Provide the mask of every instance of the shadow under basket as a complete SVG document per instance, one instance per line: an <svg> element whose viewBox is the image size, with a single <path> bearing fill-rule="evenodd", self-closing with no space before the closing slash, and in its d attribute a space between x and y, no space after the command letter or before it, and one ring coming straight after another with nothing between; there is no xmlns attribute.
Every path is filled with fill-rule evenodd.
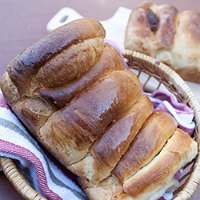
<svg viewBox="0 0 200 200"><path fill-rule="evenodd" d="M195 129L194 138L198 143L198 154L196 158L190 163L184 167L182 175L179 180L181 184L179 188L174 193L174 200L183 200L190 199L197 188L200 182L200 164L199 147L200 125L200 105L198 101L193 94L190 89L177 73L164 64L159 62L152 58L148 56L144 55L140 53L129 51L125 51L123 54L130 69L132 69L138 76L140 80L143 85L144 90L148 92L152 92L156 90L161 88L169 91L175 95L179 101L179 102L187 104L194 112L194 120L196 125ZM28 184L17 168L13 160L6 158L0 158L0 164L6 176L17 191L21 194L23 198L33 200L43 200L46 199L39 194L32 188Z"/></svg>

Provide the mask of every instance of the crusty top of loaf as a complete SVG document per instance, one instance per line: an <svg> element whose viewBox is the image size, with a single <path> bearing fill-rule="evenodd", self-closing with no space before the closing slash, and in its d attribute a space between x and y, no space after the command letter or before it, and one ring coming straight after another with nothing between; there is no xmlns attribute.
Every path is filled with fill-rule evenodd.
<svg viewBox="0 0 200 200"><path fill-rule="evenodd" d="M151 195L151 191L154 190L155 192L164 186L168 182L172 179L176 172L188 162L193 159L197 152L197 144L188 134L178 128L160 153L154 159L151 163L143 168L137 173L132 177L126 181L125 181L123 185L124 191L131 195L137 199L148 199Z"/></svg>
<svg viewBox="0 0 200 200"><path fill-rule="evenodd" d="M87 89L71 101L67 106L52 114L40 131L40 136L44 141L48 140L48 145L50 149L61 149L56 154L62 156L59 152L63 149L66 155L63 161L66 166L77 162L85 156L93 142L100 138L105 132L110 123L111 123L120 115L131 107L137 100L141 93L140 85L136 77L130 73L122 70L120 71L115 71L104 77L104 78Z"/></svg>
<svg viewBox="0 0 200 200"><path fill-rule="evenodd" d="M141 95L137 102L130 107L126 112L121 115L119 115L115 121L109 125L107 129L100 139L95 142L88 153L86 157L79 162L74 164L69 167L70 170L76 172L77 175L94 183L99 183L110 175L115 167L120 162L123 155L127 152L130 145L133 140L144 123L153 111L153 107L151 102L147 96Z"/></svg>
<svg viewBox="0 0 200 200"><path fill-rule="evenodd" d="M97 185L92 184L86 180L82 180L80 181L87 194L91 200L102 200L113 199L126 200L155 200L160 198L164 194L167 189L171 189L173 191L175 185L177 188L178 182L173 178L178 169L182 168L185 164L189 162L196 156L198 149L197 143L186 133L180 129L176 129L176 130L172 136L167 142L164 147L156 157L148 164L142 168L135 174L131 177L121 182L114 176L110 176L99 184ZM96 194L101 193L100 196Z"/></svg>
<svg viewBox="0 0 200 200"><path fill-rule="evenodd" d="M136 137L130 146L128 151L126 153L121 160L121 161L117 166L114 171L114 174L121 179L121 181L128 178L133 175L142 167L152 160L158 153L162 148L166 142L171 136L174 132L178 125L174 118L169 114L163 111L155 111L146 121Z"/></svg>
<svg viewBox="0 0 200 200"><path fill-rule="evenodd" d="M60 108L64 107L67 103L71 101L76 94L81 91L86 87L90 86L91 85L100 78L105 76L113 71L118 70L124 70L124 65L120 55L117 51L116 49L112 48L109 44L105 44L103 52L101 56L97 62L86 72L81 76L75 80L74 80L69 83L59 87L49 88L45 87L39 88L38 92L39 92L40 96L42 97L51 104L52 104L58 108Z"/></svg>
<svg viewBox="0 0 200 200"><path fill-rule="evenodd" d="M52 87L60 85L65 81L66 83L78 77L83 73L89 69L99 58L103 51L103 40L105 36L105 31L100 23L95 20L91 19L81 19L68 24L50 33L15 57L8 65L7 69L10 77L17 87L20 93L23 94L30 87L31 81L34 75L36 75L36 78L40 81L43 86L44 83L45 86Z"/></svg>

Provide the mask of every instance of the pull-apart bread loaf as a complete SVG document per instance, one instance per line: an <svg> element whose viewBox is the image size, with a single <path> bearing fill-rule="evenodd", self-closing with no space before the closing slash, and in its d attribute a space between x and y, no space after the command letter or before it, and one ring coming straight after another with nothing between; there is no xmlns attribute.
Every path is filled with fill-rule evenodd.
<svg viewBox="0 0 200 200"><path fill-rule="evenodd" d="M200 83L200 58L199 54L200 44L200 13L193 11L185 11L179 12L175 7L168 5L157 5L153 3L149 2L143 2L135 9L133 9L128 22L125 34L125 48L131 50L137 51L151 56L155 58L160 61L165 63L175 70L186 80L192 81Z"/></svg>
<svg viewBox="0 0 200 200"><path fill-rule="evenodd" d="M8 65L7 70L1 80L1 88L8 103L19 118L40 142L49 151L68 169L78 176L81 184L90 199L98 200L125 199L156 199L162 196L167 189L177 186L177 182L173 178L177 171L197 155L197 143L186 133L177 128L177 123L171 115L162 111L153 111L153 107L149 98L143 94L139 80L131 71L126 68L122 57L116 49L104 42L105 32L101 24L93 19L81 19L70 23L50 33L15 57Z"/></svg>

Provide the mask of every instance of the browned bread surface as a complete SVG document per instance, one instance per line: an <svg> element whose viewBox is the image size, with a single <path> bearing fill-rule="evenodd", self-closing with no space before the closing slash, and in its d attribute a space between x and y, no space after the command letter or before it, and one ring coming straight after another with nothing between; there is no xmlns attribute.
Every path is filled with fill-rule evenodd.
<svg viewBox="0 0 200 200"><path fill-rule="evenodd" d="M115 177L111 176L106 179L98 185L93 185L85 180L81 182L87 194L91 200L101 200L99 199L108 200L106 199L113 200L117 199L124 200L157 200L163 195L166 190L170 188L174 189L178 186L178 182L173 178L177 171L181 168L188 162L189 162L194 158L197 153L197 144L188 134L181 130L177 129L161 151L151 162L142 168L134 175L130 178L126 180L122 183ZM96 195L100 193L100 196Z"/></svg>
<svg viewBox="0 0 200 200"><path fill-rule="evenodd" d="M62 108L63 107L75 97L75 95L81 91L85 88L91 85L102 77L116 70L124 70L124 64L119 53L118 53L116 49L113 48L109 45L107 44L106 43L102 54L100 58L91 69L82 76L79 78L63 86L58 87L54 88L40 88L39 91L40 96L42 97L51 104L52 104L58 108Z"/></svg>
<svg viewBox="0 0 200 200"><path fill-rule="evenodd" d="M31 85L34 75L37 81L48 87L53 87L61 85L75 79L88 70L99 58L103 51L103 41L105 36L105 32L100 23L95 20L81 19L68 24L50 33L14 58L8 65L8 72L11 79L15 84L19 90L20 94L24 94Z"/></svg>
<svg viewBox="0 0 200 200"><path fill-rule="evenodd" d="M142 2L137 8L133 10L130 16L129 21L127 25L125 36L125 48L131 50L137 51L154 57L158 60L165 63L174 69L186 80L197 82L200 82L200 57L198 51L200 47L200 13L193 11L185 11L179 12L175 7L168 5L157 5L153 3L147 2Z"/></svg>
<svg viewBox="0 0 200 200"><path fill-rule="evenodd" d="M124 60L118 51L110 45L104 42L105 32L101 24L93 19L81 19L70 23L49 34L18 55L8 64L8 68L1 80L1 88L8 103L19 118L40 142L49 151L67 168L79 176L82 185L90 199L132 199L135 193L131 188L135 176L147 166L153 165L155 155L159 153L176 128L177 124L169 114L162 112L153 112L153 107L149 98L143 94L140 82L133 72L125 68ZM188 151L189 156L184 159L188 162L196 155L195 142L188 142L184 151ZM188 141L193 141L189 136L185 136ZM166 167L161 158L160 165ZM168 188L170 181L163 188ZM149 185L145 183L148 192ZM137 195L142 195L140 190ZM182 158L176 162L182 162ZM194 151L190 154L192 147ZM175 162L174 167L178 169ZM94 194L99 192L98 196Z"/></svg>
<svg viewBox="0 0 200 200"><path fill-rule="evenodd" d="M177 127L177 123L172 116L165 112L161 111L156 111L150 116L141 129L126 153L121 160L121 161L114 170L114 174L123 181L133 175L142 167L152 160L158 153L162 148L166 142L171 136L174 132Z"/></svg>
<svg viewBox="0 0 200 200"><path fill-rule="evenodd" d="M70 165L77 162L81 159L85 157L91 146L106 130L109 124L113 122L119 115L129 109L137 100L141 93L140 85L138 79L130 73L123 71L116 71L105 77L102 80L90 87L76 98L71 101L68 105L58 111L53 113L42 128L40 130L40 140L44 141L49 150L58 157L65 166Z"/></svg>
<svg viewBox="0 0 200 200"><path fill-rule="evenodd" d="M140 199L146 199L151 198L155 195L154 199L159 198L159 196L155 196L160 194L156 191L162 190L162 187L165 187L165 184L171 180L177 171L181 168L196 155L197 149L197 144L188 134L181 130L177 129L171 138L163 149L160 154L153 159L151 163L143 168L131 178L124 182L123 187L125 192L133 196L133 198Z"/></svg>
<svg viewBox="0 0 200 200"><path fill-rule="evenodd" d="M152 113L153 109L152 105L150 101L147 97L143 95L139 99L130 109L112 124L108 128L102 137L97 141L95 143L90 150L90 153L83 159L79 162L69 167L70 171L75 171L80 177L85 178L92 181L97 183L103 180L109 176L111 172L120 160L123 155L127 150L137 134L139 130L150 115Z"/></svg>

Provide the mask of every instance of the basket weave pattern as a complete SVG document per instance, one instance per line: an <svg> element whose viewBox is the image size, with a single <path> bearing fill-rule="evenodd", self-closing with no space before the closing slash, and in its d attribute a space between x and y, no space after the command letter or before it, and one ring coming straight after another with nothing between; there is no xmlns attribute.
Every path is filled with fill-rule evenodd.
<svg viewBox="0 0 200 200"><path fill-rule="evenodd" d="M146 75L146 79L142 81L143 87L148 90L149 84L152 78L156 79L157 83L152 91L156 90L163 86L168 90L174 94L180 102L184 103L194 110L196 127L194 136L195 140L199 143L200 135L200 104L194 96L190 89L186 84L180 77L180 76L164 64L158 62L154 59L148 56L135 52L129 51L125 51L124 56L127 60L128 67L137 71L139 79L142 73ZM180 179L181 185L178 189L174 194L174 200L183 200L190 199L193 194L196 190L200 182L200 158L199 153L200 149L198 144L198 154L196 159L195 159L184 168L185 173ZM18 170L15 164L11 159L5 158L0 158L0 164L6 176L15 188L22 196L23 198L31 200L45 200L45 198L43 197L30 187Z"/></svg>

